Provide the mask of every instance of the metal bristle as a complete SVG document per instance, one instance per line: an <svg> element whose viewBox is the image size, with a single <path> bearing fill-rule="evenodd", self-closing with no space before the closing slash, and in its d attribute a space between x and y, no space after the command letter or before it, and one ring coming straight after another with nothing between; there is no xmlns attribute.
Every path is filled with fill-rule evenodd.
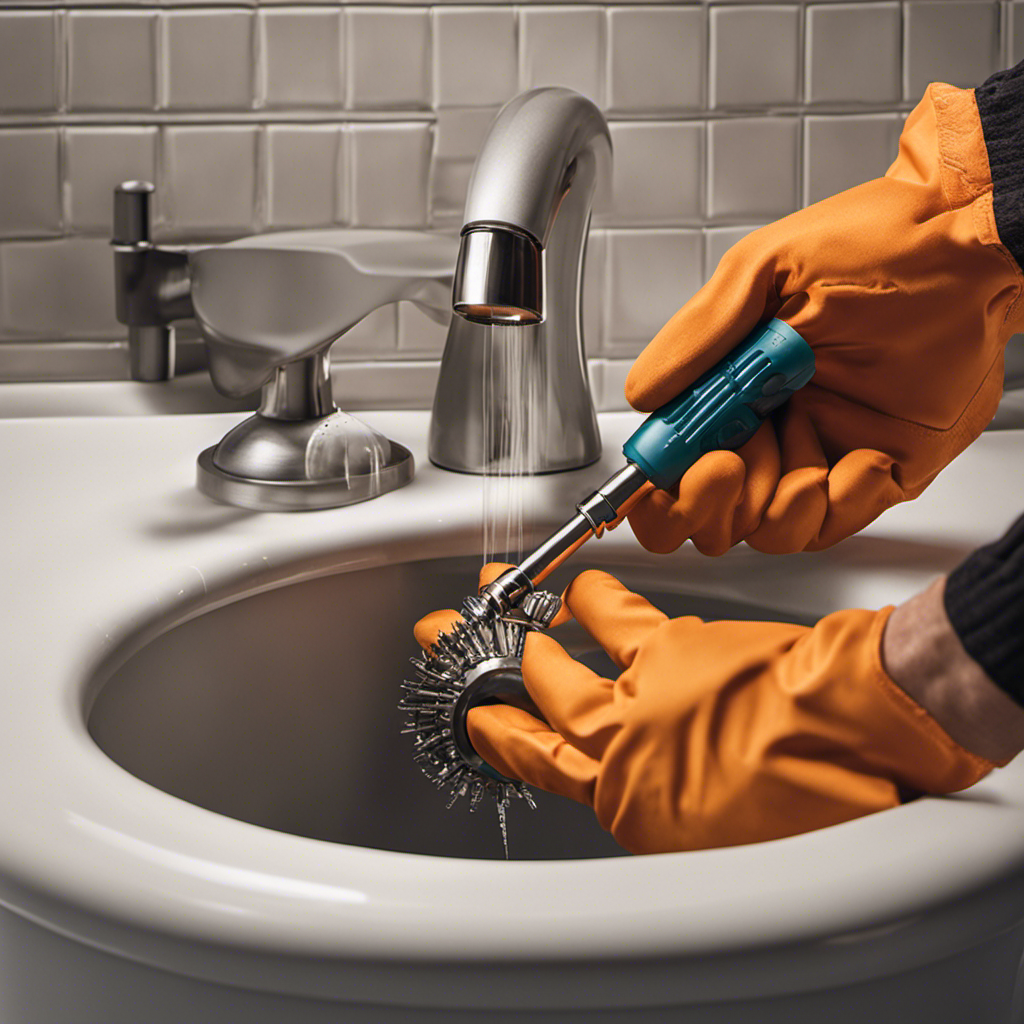
<svg viewBox="0 0 1024 1024"><path fill-rule="evenodd" d="M433 647L421 656L409 659L415 674L402 683L403 695L398 707L408 715L402 731L413 737L413 757L427 776L440 788L447 791L449 808L462 797L468 797L470 810L475 811L488 792L492 795L502 813L513 797L523 799L532 809L537 805L523 783L502 781L485 774L464 759L452 740L451 719L455 703L465 688L467 675L475 666L488 659L521 657L529 629L548 625L552 603L559 603L555 595L543 595L544 600L532 602L547 616L547 621L521 614L498 618L476 597L467 598L464 607L466 618L438 636Z"/></svg>

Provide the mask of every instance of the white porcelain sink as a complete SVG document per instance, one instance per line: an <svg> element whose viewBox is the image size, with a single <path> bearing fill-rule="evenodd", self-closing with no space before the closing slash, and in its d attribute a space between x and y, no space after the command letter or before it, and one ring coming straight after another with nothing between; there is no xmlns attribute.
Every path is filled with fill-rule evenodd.
<svg viewBox="0 0 1024 1024"><path fill-rule="evenodd" d="M516 806L506 864L493 811L450 810L413 765L396 704L416 617L462 598L480 566L480 479L440 471L425 461L426 413L366 413L368 423L412 449L419 469L410 486L365 504L317 513L262 515L211 503L194 490L195 456L241 418L237 414L0 420L0 468L12 499L0 504L0 536L6 538L0 631L6 666L0 680L0 1018L7 1024L38 1021L176 1024L183 1020L352 1024L522 1021L573 1023L609 1019L650 1024L672 1021L795 1022L884 1020L891 1006L912 1006L933 1024L962 1022L950 1009L969 1005L980 1023L1010 1005L1024 941L1024 766L1015 763L959 796L926 800L804 836L725 850L625 858L583 807L549 797L537 814ZM685 549L672 556L647 556L623 528L586 548L561 576L592 564L608 568L671 613L810 620L837 608L898 603L1002 530L1024 505L1024 432L1008 430L986 434L915 502L889 511L860 536L820 554L771 557L741 547L716 560ZM588 470L531 481L537 540L619 464L618 449L637 418L617 413L600 417L607 454ZM579 634L570 645L587 660L597 656Z"/></svg>
<svg viewBox="0 0 1024 1024"><path fill-rule="evenodd" d="M475 583L479 558L456 558L397 564L323 577L264 592L201 615L153 639L104 682L89 716L89 731L101 748L121 766L157 788L208 809L252 824L313 838L380 849L439 856L499 858L503 856L496 815L490 805L471 815L464 800L445 812L441 795L412 762L409 738L400 734L396 694L415 649L408 626L435 607L457 607ZM619 856L623 852L599 826L589 809L539 792L536 813L516 802L511 817L510 849L516 860ZM732 601L676 593L650 571L618 567L618 575L649 595L669 615L698 614L705 618L778 617L773 611ZM578 626L558 633L569 648L597 669L618 673ZM588 565L582 557L573 572Z"/></svg>

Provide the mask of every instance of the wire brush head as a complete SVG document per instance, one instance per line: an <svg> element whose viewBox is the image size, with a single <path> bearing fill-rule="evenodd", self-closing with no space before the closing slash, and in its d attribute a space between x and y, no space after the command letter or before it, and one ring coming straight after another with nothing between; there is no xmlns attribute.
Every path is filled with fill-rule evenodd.
<svg viewBox="0 0 1024 1024"><path fill-rule="evenodd" d="M507 778L485 763L471 746L465 720L471 707L501 702L522 708L543 720L522 682L521 659L528 631L548 626L562 603L556 595L537 591L526 596L520 608L505 616L496 616L479 597L467 598L463 606L464 620L438 637L433 646L420 657L411 659L416 678L402 682L403 696L398 707L408 715L403 732L413 736L413 757L427 776L441 789L447 790L449 808L461 797L468 797L473 811L489 792L503 810L513 798L522 798L535 809L534 797L520 781Z"/></svg>

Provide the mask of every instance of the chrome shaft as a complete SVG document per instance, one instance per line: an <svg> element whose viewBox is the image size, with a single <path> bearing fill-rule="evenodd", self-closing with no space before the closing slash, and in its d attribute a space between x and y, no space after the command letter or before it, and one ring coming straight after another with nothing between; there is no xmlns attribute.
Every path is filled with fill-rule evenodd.
<svg viewBox="0 0 1024 1024"><path fill-rule="evenodd" d="M606 528L628 510L648 481L642 470L631 461L576 507L576 514L545 541L518 566L508 570L480 591L478 607L494 615L504 615L517 606L535 587L594 535L601 536Z"/></svg>

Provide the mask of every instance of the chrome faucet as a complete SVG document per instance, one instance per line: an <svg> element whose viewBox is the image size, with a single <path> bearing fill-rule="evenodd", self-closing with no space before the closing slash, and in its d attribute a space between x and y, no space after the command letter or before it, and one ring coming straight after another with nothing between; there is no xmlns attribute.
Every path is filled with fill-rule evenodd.
<svg viewBox="0 0 1024 1024"><path fill-rule="evenodd" d="M587 375L581 319L582 273L595 191L610 189L611 145L607 123L598 108L588 99L566 88L534 89L513 99L499 112L477 159L469 186L452 296L452 316L433 407L429 449L431 461L445 468L478 474L493 466L495 457L484 428L485 372L495 372L486 357L492 326L511 325L519 334L540 378L531 412L542 434L527 472L538 473L575 469L595 461L600 456L600 438ZM506 394L498 382L493 394ZM500 418L501 409L488 411Z"/></svg>

